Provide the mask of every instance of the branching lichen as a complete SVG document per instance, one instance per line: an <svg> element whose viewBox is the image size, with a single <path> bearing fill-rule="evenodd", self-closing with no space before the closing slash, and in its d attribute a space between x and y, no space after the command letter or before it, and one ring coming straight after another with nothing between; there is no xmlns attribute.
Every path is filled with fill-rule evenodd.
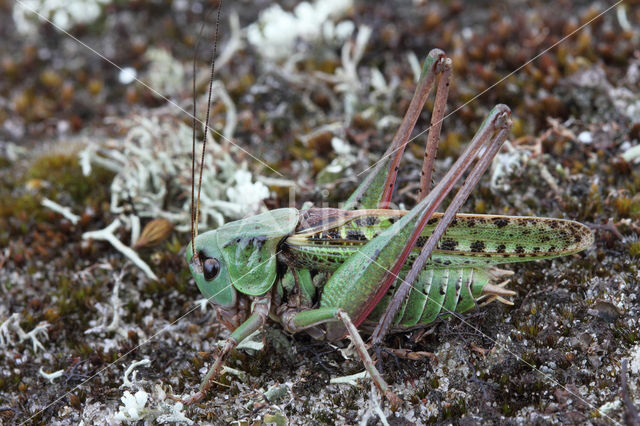
<svg viewBox="0 0 640 426"><path fill-rule="evenodd" d="M125 390L121 398L122 404L117 412L110 420L117 422L127 422L136 421L144 419L157 421L159 423L180 423L193 424L193 421L186 417L182 411L184 407L181 402L174 403L169 399L164 391L159 385L155 385L151 393L144 390L142 386L147 381L138 381L136 377L136 368L142 365L150 365L150 359L133 362L124 372L123 383L119 388L128 387L136 391L134 395L129 390ZM133 375L130 381L129 375Z"/></svg>
<svg viewBox="0 0 640 426"><path fill-rule="evenodd" d="M91 23L101 15L103 6L109 3L112 0L21 0L13 9L13 19L19 32L23 34L33 34L37 32L38 28L37 24L38 18L32 11L36 11L43 16L51 20L57 26L65 30L71 29L74 25Z"/></svg>
<svg viewBox="0 0 640 426"><path fill-rule="evenodd" d="M351 35L354 27L352 21L344 21L334 25L332 18L336 19L343 15L352 5L352 0L323 0L312 3L304 2L297 5L292 13L286 12L277 4L270 7L261 12L259 20L247 28L247 38L250 44L254 46L259 54L268 59L277 61L288 57L294 49L295 43L300 40L307 43L312 44L319 40L326 42L334 41L341 42Z"/></svg>
<svg viewBox="0 0 640 426"><path fill-rule="evenodd" d="M43 206L48 208L60 214L67 219L73 224L77 224L80 219L78 215L73 214L70 208L61 205L47 198L44 198L41 203Z"/></svg>
<svg viewBox="0 0 640 426"><path fill-rule="evenodd" d="M39 370L39 374L46 379L52 384L53 384L55 379L63 376L65 371L66 370L59 370L52 373L47 373L43 370L42 366Z"/></svg>
<svg viewBox="0 0 640 426"><path fill-rule="evenodd" d="M117 173L111 185L111 212L119 215L130 214L134 211L142 218L164 218L175 224L178 231L185 232L190 228L191 140L191 128L173 117L157 112L150 116L114 121L128 133L124 140L110 141L104 144L90 144L80 155L84 174L90 173L92 164L99 165ZM238 164L234 158L237 154L234 146L225 143L221 145L210 134L208 148L203 166L203 183L200 204L200 227L207 229L222 225L226 219L238 219L248 214L255 214L263 208L261 202L269 196L268 188L260 182L252 182L252 176L244 162ZM235 130L236 114L232 102L220 84L214 84L214 89L221 100L225 101L227 118L223 134L226 139L230 138Z"/></svg>
<svg viewBox="0 0 640 426"><path fill-rule="evenodd" d="M23 330L19 323L20 316L18 313L14 313L0 325L0 347L4 347L15 344L15 341L12 336L12 332L15 332L18 336L18 342L21 343L26 340L31 340L34 354L40 349L44 352L45 348L38 339L38 335L42 335L45 339L49 339L47 329L49 325L47 322L41 322L33 329L28 333Z"/></svg>
<svg viewBox="0 0 640 426"><path fill-rule="evenodd" d="M118 218L107 227L101 230L87 232L82 235L82 239L106 240L115 248L128 258L146 274L151 279L157 280L158 279L154 272L150 268L137 254L134 250L122 243L114 234L115 230L117 230L121 224ZM114 291L116 291L117 286L114 286ZM114 322L116 319L114 313Z"/></svg>

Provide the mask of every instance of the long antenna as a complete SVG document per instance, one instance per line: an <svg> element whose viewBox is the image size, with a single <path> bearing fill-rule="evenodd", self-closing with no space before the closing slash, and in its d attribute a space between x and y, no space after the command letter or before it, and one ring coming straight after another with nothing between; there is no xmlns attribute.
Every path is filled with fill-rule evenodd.
<svg viewBox="0 0 640 426"><path fill-rule="evenodd" d="M223 2L223 0L220 0L216 21L216 27L211 59L211 71L210 76L205 124L203 139L203 145L200 165L198 185L197 201L195 201L194 185L195 183L195 161L196 139L196 62L199 40L199 36L195 48L195 52L193 64L193 80L192 89L193 93L192 150L192 168L191 209L191 242L193 258L197 258L195 250L195 238L198 233L198 222L200 198L203 170L205 158L206 145L209 128L209 124L212 96L212 86L215 69L215 63L220 19ZM204 23L200 31L201 35Z"/></svg>

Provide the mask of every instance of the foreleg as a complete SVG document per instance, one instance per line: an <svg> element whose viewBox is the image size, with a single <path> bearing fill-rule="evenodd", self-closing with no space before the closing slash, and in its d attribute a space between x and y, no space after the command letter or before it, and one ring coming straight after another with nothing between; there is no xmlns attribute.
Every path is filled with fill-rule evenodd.
<svg viewBox="0 0 640 426"><path fill-rule="evenodd" d="M197 393L189 398L182 401L185 405L189 405L198 402L203 399L209 389L213 384L215 379L228 356L237 345L265 324L269 313L271 296L268 292L267 294L254 302L252 315L236 329L232 333L227 339L221 352L216 359L214 363L207 373Z"/></svg>

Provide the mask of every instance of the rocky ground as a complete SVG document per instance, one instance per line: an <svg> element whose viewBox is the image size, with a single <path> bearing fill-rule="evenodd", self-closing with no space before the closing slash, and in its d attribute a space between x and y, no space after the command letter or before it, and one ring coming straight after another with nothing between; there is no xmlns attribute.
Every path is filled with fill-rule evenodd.
<svg viewBox="0 0 640 426"><path fill-rule="evenodd" d="M435 175L438 180L461 152L492 106L504 102L513 110L514 126L509 142L461 211L575 219L592 228L596 243L585 252L568 257L513 266L514 306L497 304L438 322L423 331L389 336L387 346L434 354L415 361L384 358L384 374L404 403L395 411L373 394L367 381L330 385L330 379L359 373L363 366L343 348L269 326L245 348L234 352L227 372L203 402L186 408L166 396L193 394L205 373L217 341L227 335L191 280L184 259L189 224L192 76L193 47L199 42L196 69L198 115L202 120L217 2L155 1L65 3L44 0L0 1L0 363L0 421L6 424L109 424L123 421L229 424L303 424L548 423L637 424L640 399L639 285L640 275L640 3L513 0L508 2L415 1L369 2L332 1L295 7L295 2L227 2L222 12L212 122L219 134L205 161L203 229L265 209L312 202L318 206L338 206L358 184L360 172L382 155L412 97L417 69L431 48L445 49L455 66ZM394 202L409 209L415 202L425 135L429 122L429 100L406 153ZM130 258L94 232L110 226ZM24 8L34 8L58 26L41 22Z"/></svg>

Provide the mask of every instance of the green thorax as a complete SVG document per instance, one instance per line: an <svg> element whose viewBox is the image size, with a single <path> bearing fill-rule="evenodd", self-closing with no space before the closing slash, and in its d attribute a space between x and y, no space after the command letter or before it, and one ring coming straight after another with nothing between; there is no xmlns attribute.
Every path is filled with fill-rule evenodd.
<svg viewBox="0 0 640 426"><path fill-rule="evenodd" d="M285 237L293 232L298 222L298 210L291 208L284 208L270 211L262 214L226 224L216 231L218 246L224 259L231 282L236 289L242 293L252 296L258 296L264 294L272 287L276 280L277 246Z"/></svg>

